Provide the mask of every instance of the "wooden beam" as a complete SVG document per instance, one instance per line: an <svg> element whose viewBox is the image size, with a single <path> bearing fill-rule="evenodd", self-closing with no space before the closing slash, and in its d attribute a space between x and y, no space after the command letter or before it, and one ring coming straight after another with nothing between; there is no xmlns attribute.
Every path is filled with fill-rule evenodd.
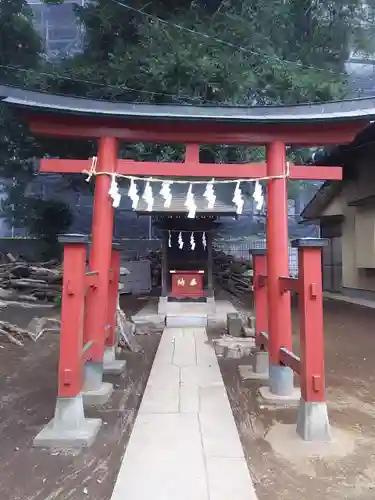
<svg viewBox="0 0 375 500"><path fill-rule="evenodd" d="M279 277L280 291L282 293L289 291L297 293L299 293L300 289L300 283L298 278L288 277Z"/></svg>
<svg viewBox="0 0 375 500"><path fill-rule="evenodd" d="M297 180L323 180L321 181L330 180L342 180L343 176L343 172L342 167L338 166L309 166L311 167L293 165L295 166L291 166L290 173L290 179Z"/></svg>
<svg viewBox="0 0 375 500"><path fill-rule="evenodd" d="M71 138L80 138L89 139L98 138L102 136L113 137L132 143L139 142L149 142L163 144L175 143L253 145L264 145L277 140L287 144L307 146L347 144L353 140L359 131L369 124L368 120L344 122L300 123L278 123L270 124L248 123L234 123L194 122L140 121L136 122L116 119L63 116L53 116L29 115L27 118L32 132L37 135Z"/></svg>
<svg viewBox="0 0 375 500"><path fill-rule="evenodd" d="M157 177L163 176L168 177L187 177L220 178L261 178L266 176L266 163L234 164L213 164L188 161L180 163L174 162L141 162L130 160L118 160L117 172L125 175L144 176L148 177L152 176Z"/></svg>
<svg viewBox="0 0 375 500"><path fill-rule="evenodd" d="M131 160L118 160L116 171L118 174L151 177L167 177L169 178L178 177L229 178L246 178L253 179L265 177L267 169L265 163L232 164L203 164L196 161L188 161L179 163L175 162L142 162ZM84 160L64 159L41 159L40 164L40 172L48 173L82 173L89 170L92 163L91 159ZM290 179L313 180L338 180L342 179L342 167L317 167L291 166L290 173Z"/></svg>
<svg viewBox="0 0 375 500"><path fill-rule="evenodd" d="M301 370L301 362L299 357L292 352L289 351L285 348L280 348L280 363L285 366L290 367L293 371L295 373L300 374Z"/></svg>

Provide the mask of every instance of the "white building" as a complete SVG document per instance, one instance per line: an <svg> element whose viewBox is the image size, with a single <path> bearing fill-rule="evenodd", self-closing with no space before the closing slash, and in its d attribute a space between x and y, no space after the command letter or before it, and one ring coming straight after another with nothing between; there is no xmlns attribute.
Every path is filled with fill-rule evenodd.
<svg viewBox="0 0 375 500"><path fill-rule="evenodd" d="M74 9L74 5L84 5L85 0L65 0L63 4L49 5L41 2L41 0L27 0L32 9L35 25L41 36L44 43L46 53L49 58L58 58L67 56L71 56L81 51L83 46L83 30L77 21Z"/></svg>

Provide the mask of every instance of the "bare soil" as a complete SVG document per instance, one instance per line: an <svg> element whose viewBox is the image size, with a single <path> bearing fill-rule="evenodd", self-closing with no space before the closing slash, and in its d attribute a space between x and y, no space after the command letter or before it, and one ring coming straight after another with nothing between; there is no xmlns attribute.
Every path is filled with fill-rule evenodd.
<svg viewBox="0 0 375 500"><path fill-rule="evenodd" d="M1 342L0 354L0 498L6 500L85 500L109 500L111 496L121 462L132 428L160 337L156 334L138 336L144 350L143 354L126 352L120 357L127 360L127 370L123 377L106 377L107 381L114 383L115 391L109 403L100 409L93 409L86 412L87 416L103 418L103 425L93 447L82 450L41 450L32 448L32 439L53 416L56 395L58 348L58 335L50 334L43 337L34 344L30 339L23 348ZM57 316L56 310L48 309L28 309L10 306L0 309L1 318L14 323L25 328L33 316ZM144 301L130 297L122 299L122 308L129 313L134 313L144 305Z"/></svg>
<svg viewBox="0 0 375 500"><path fill-rule="evenodd" d="M259 384L253 381L241 381L238 372L238 365L251 363L249 359L219 361L249 466L260 500L342 499L371 500L375 498L375 386L374 343L375 310L327 300L324 308L325 341L328 408L331 425L339 435L336 446L341 446L341 456L332 457L322 456L308 456L302 457L294 439L288 442L276 453L269 443L270 431L274 434L286 424L295 425L297 409L276 409L263 406L258 399ZM294 310L293 319L294 323L295 345L298 351L298 313ZM353 444L345 449L347 442Z"/></svg>
<svg viewBox="0 0 375 500"><path fill-rule="evenodd" d="M371 500L375 498L375 394L374 341L375 310L327 300L325 307L326 363L329 414L332 426L342 432L344 453L338 457L300 457L292 442L285 442L285 449L277 454L269 443L270 432L285 424L295 425L296 410L276 410L262 406L257 399L258 383L240 380L237 365L249 363L250 359L232 360L221 360L220 364L249 466L260 500L315 500L326 499ZM123 378L106 378L115 384L115 394L104 408L87 411L87 416L103 418L103 425L98 437L91 448L79 451L69 450L42 450L32 448L32 439L53 416L56 393L56 379L58 352L58 336L51 334L42 338L35 344L29 341L24 348L0 342L0 498L15 500L109 500L132 428L159 340L159 335L146 335L137 337L145 349L142 354L124 353L128 370ZM56 315L56 311L9 307L0 309L1 318L25 328L33 316ZM144 305L145 301L124 297L122 305L127 312L134 313ZM295 346L298 351L298 315L294 310ZM355 443L353 449L345 450L347 436Z"/></svg>

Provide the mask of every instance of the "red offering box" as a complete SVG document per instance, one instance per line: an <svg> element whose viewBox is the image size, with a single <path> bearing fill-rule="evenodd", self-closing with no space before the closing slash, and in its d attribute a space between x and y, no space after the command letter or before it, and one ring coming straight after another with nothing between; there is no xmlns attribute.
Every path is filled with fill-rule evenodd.
<svg viewBox="0 0 375 500"><path fill-rule="evenodd" d="M191 297L192 298L204 297L205 296L203 288L203 279L204 271L171 271L172 277L172 296L176 297L187 298Z"/></svg>

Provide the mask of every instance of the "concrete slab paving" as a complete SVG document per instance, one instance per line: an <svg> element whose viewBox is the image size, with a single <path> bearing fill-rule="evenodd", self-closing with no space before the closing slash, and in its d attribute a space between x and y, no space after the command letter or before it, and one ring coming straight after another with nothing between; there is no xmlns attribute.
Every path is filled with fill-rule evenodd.
<svg viewBox="0 0 375 500"><path fill-rule="evenodd" d="M166 328L164 330L142 402L118 476L111 500L167 500L227 500L232 497L238 500L257 500L224 384L213 347L209 345L205 328Z"/></svg>

